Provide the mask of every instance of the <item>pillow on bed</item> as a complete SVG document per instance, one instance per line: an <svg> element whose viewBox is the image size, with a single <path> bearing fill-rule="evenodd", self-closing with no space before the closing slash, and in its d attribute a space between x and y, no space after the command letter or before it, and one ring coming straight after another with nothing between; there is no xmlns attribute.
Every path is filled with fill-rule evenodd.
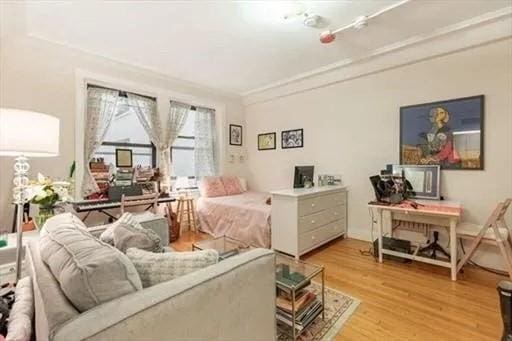
<svg viewBox="0 0 512 341"><path fill-rule="evenodd" d="M227 195L233 195L240 194L244 192L238 177L232 176L224 176L220 179L222 179L223 184L226 191Z"/></svg>
<svg viewBox="0 0 512 341"><path fill-rule="evenodd" d="M207 197L213 197L226 196L227 193L222 180L221 177L206 176L202 179L200 189L202 196Z"/></svg>
<svg viewBox="0 0 512 341"><path fill-rule="evenodd" d="M248 191L247 180L245 178L239 177L238 179L240 183L243 193L244 192Z"/></svg>

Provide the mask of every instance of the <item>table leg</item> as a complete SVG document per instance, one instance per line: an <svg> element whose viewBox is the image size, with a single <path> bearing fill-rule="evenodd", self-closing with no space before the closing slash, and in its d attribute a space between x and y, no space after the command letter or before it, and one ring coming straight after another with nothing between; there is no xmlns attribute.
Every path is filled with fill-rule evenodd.
<svg viewBox="0 0 512 341"><path fill-rule="evenodd" d="M196 220L195 210L194 203L193 199L191 199L191 212L193 228L194 231L197 231Z"/></svg>
<svg viewBox="0 0 512 341"><path fill-rule="evenodd" d="M295 289L290 290L292 291L292 329L293 341L295 341L297 336L296 335L295 320L296 316L295 307Z"/></svg>
<svg viewBox="0 0 512 341"><path fill-rule="evenodd" d="M450 251L451 273L451 277L452 281L456 281L457 279L457 246L456 225L456 220L451 218L450 223Z"/></svg>
<svg viewBox="0 0 512 341"><path fill-rule="evenodd" d="M188 230L191 231L192 231L191 218L190 211L191 213L190 200L187 199L186 204L187 221L188 225Z"/></svg>
<svg viewBox="0 0 512 341"><path fill-rule="evenodd" d="M325 320L325 283L325 270L323 267L322 272L322 320Z"/></svg>
<svg viewBox="0 0 512 341"><path fill-rule="evenodd" d="M383 261L383 251L382 253L383 245L383 210L381 209L377 209L378 211L378 220L379 218L378 227L378 250L379 248L378 254L378 258L380 263L384 262Z"/></svg>
<svg viewBox="0 0 512 341"><path fill-rule="evenodd" d="M88 211L85 215L81 220L83 221L81 222L85 222L86 220L89 216L91 212L92 211Z"/></svg>

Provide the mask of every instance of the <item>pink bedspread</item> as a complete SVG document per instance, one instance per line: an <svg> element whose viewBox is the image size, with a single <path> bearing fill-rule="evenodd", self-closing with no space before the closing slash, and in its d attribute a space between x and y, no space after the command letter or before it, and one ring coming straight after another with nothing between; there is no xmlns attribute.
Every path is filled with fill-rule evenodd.
<svg viewBox="0 0 512 341"><path fill-rule="evenodd" d="M270 224L271 206L266 204L266 199L271 196L267 193L249 191L242 194L210 198L202 197L197 200L197 210L200 223L200 229L216 237L227 236L259 247L270 248Z"/></svg>

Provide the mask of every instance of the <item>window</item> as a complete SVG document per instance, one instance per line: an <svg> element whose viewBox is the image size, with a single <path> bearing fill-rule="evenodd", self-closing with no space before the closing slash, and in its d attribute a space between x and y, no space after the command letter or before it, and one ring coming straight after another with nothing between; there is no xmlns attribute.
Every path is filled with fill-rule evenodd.
<svg viewBox="0 0 512 341"><path fill-rule="evenodd" d="M133 165L156 167L156 150L134 111L128 103L128 99L121 95L118 100L116 112L101 147L100 147L94 156L103 158L106 164L111 164L115 165L115 150L118 148L131 149L133 157Z"/></svg>
<svg viewBox="0 0 512 341"><path fill-rule="evenodd" d="M172 176L175 177L186 177L193 178L195 174L194 158L195 136L195 110L190 110L185 124L183 128L171 148Z"/></svg>

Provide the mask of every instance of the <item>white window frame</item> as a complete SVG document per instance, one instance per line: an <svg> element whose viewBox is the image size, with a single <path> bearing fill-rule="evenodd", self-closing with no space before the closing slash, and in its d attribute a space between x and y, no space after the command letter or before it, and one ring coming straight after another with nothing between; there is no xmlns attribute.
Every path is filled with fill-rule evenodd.
<svg viewBox="0 0 512 341"><path fill-rule="evenodd" d="M153 97L157 99L157 110L162 115L167 115L169 111L169 104L171 100L179 101L193 106L206 107L214 109L216 117L216 126L218 142L219 170L221 174L224 173L224 169L227 152L226 117L226 104L222 102L214 101L196 96L183 93L168 89L153 87L141 82L134 82L129 80L117 78L108 75L95 73L84 69L75 69L75 92L76 96L75 111L75 153L74 158L76 163L75 180L75 199L82 199L81 189L84 172L84 158L83 154L84 148L85 113L87 100L87 85L92 84ZM161 163L157 155L157 167Z"/></svg>

